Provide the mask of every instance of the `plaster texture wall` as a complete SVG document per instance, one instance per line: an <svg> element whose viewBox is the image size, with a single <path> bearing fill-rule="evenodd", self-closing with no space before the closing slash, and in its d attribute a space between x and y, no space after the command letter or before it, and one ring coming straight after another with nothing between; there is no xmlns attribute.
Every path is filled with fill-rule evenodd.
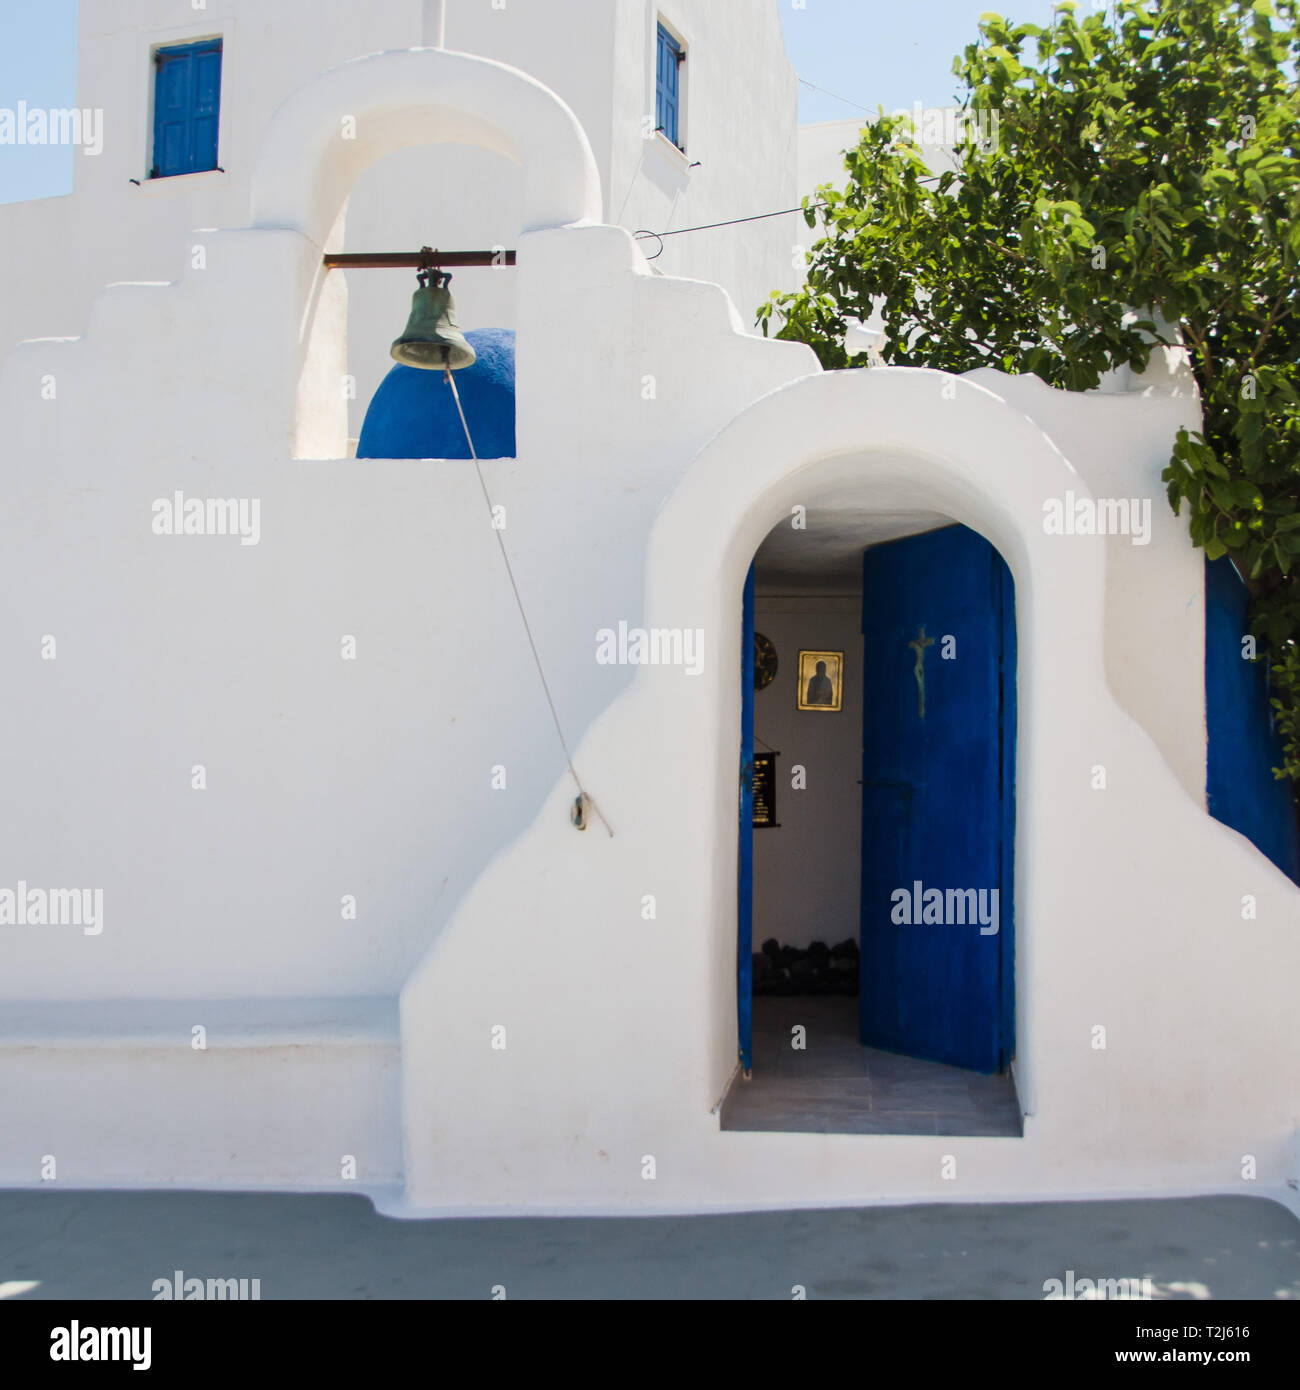
<svg viewBox="0 0 1300 1390"><path fill-rule="evenodd" d="M1181 351L1161 350L1144 377L1134 378L1131 391L1098 391L1082 397L1048 387L1034 376L1009 377L987 369L970 373L967 379L990 386L1058 441L1094 499L1127 500L1149 518L1148 540L1130 534L1050 536L1060 550L1100 545L1106 553L1104 660L1107 680L1117 701L1142 723L1189 796L1204 807L1206 751L1204 684L1205 611L1203 554L1188 543L1186 513L1179 519L1168 505L1161 476L1179 428L1199 429L1199 409L1193 377ZM1064 502L1072 491L1077 502L1083 492L1069 483L1048 500ZM1081 402L1086 401L1087 429L1079 425Z"/></svg>
<svg viewBox="0 0 1300 1390"><path fill-rule="evenodd" d="M798 137L797 183L799 198L811 197L820 186L829 183L840 189L844 186L848 177L844 167L845 152L857 145L862 127L872 118L864 114L861 118L812 123L800 127Z"/></svg>
<svg viewBox="0 0 1300 1390"><path fill-rule="evenodd" d="M396 1124L400 1064L393 999L237 1001L205 999L141 1005L139 1001L29 1005L0 1002L0 1074L4 1079L5 1144L0 1152L0 1184L73 1187L206 1187L338 1189L349 1184L344 1171L351 1159L357 1182L373 1193L390 1193L402 1183L400 1137Z"/></svg>
<svg viewBox="0 0 1300 1390"><path fill-rule="evenodd" d="M1020 642L1017 855L1018 1087L1028 1113L1023 1140L922 1139L719 1133L716 1106L735 1069L735 782L740 704L737 669L723 658L694 680L678 671L646 667L576 749L588 783L619 835L575 834L565 818L571 788L559 782L537 822L481 879L402 992L406 1196L418 1208L650 1209L1238 1188L1243 1153L1256 1156L1259 1189L1284 1195L1296 1172L1294 1095L1300 1063L1285 981L1300 962L1295 888L1239 836L1209 819L1180 783L1149 734L1119 705L1106 680L1107 545L1069 545L1043 531L1042 500L1064 487L1087 488L1067 457L1105 410L1098 398L1074 398L1053 439L1005 393L933 372L886 369L809 376L756 403L703 451L660 512L647 551L647 619L652 625L699 624L726 654L739 642L741 584L754 547L790 506L857 488L895 511L936 505L995 543L1015 575ZM655 896L654 951L645 950L644 895ZM654 728L655 792L647 785L645 745ZM486 1042L498 1024L512 1041L503 1053ZM942 1178L942 1155L956 1156L957 1179ZM1092 790L1095 766L1108 769L1107 791ZM1257 917L1242 921L1242 894L1255 898ZM1132 611L1148 600L1130 589Z"/></svg>
<svg viewBox="0 0 1300 1390"><path fill-rule="evenodd" d="M105 284L117 281L177 280L188 266L195 228L239 227L248 221L250 172L272 113L285 97L327 69L363 53L414 46L422 40L420 0L373 0L365 5L322 6L314 0L278 0L274 6L241 0L211 0L201 13L167 0L79 0L77 105L104 111L104 148L98 157L74 156L75 188L69 196L0 206L0 302L5 305L3 350L22 339L82 333L92 301ZM219 158L224 170L151 181L153 48L220 34L224 40Z"/></svg>
<svg viewBox="0 0 1300 1390"><path fill-rule="evenodd" d="M75 158L76 188L66 197L0 206L0 352L22 339L82 334L94 295L108 282L179 279L206 238L195 229L242 226L247 220L251 175L279 104L320 74L361 55L435 43L432 11L420 0L370 0L363 6L307 0L209 0L201 14L167 0L81 0L77 105L104 109L105 143L101 156ZM656 0L560 0L495 8L478 0L447 0L445 46L515 65L552 89L576 115L589 140L603 192L595 218L633 230L692 226L793 206L798 90L784 51L775 0L677 0L663 12L693 42L686 72L688 159L644 126L653 109ZM356 181L333 250L477 249L515 245L521 228L521 167L480 144L405 148L372 163ZM224 44L219 156L223 171L150 181L152 47L221 34ZM655 266L669 274L721 283L732 293L746 323L771 290L798 282L789 251L798 217L668 239ZM404 322L414 277L399 271L334 272L351 344L338 373L354 377L346 435L355 440L368 402L387 368L387 349ZM467 327L517 327L512 276L465 269L453 285ZM347 108L338 107L328 136L339 140Z"/></svg>
<svg viewBox="0 0 1300 1390"><path fill-rule="evenodd" d="M556 767L563 767L476 476L459 461L286 460L294 423L294 329L314 270L302 239L283 231L240 231L204 271L173 287L118 286L104 293L84 339L24 346L8 358L1 387L12 414L13 509L3 523L8 562L29 581L4 596L3 630L24 648L34 624L60 638L58 662L39 664L11 689L14 777L45 786L48 797L3 811L31 883L71 871L57 856L77 844L79 871L101 884L118 922L185 920L185 937L160 954L154 931L106 931L88 945L35 934L15 940L5 973L8 994L42 993L56 977L63 998L191 994L299 995L378 994L397 989L424 946L428 909L445 910L500 843L525 826ZM597 629L641 614L636 555L666 491L697 447L761 389L807 370L810 353L738 335L716 288L645 275L626 232L599 227L524 238L520 272L518 458L483 465L492 499L506 508L510 553L536 635L570 736L576 736L632 674L593 664ZM152 535L153 503L174 495L257 499L261 538ZM200 360L183 359L188 321L198 311L216 323L237 287L247 287L280 328L249 354L237 314ZM558 328L556 271L583 290ZM365 899L358 924L340 919L338 898L349 891ZM642 400L644 369L657 376L658 398ZM194 764L208 770L207 792L190 790ZM491 769L508 768L508 790L492 792ZM357 637L358 661L340 659L344 636ZM57 382L57 400L39 399L44 377ZM707 386L696 371L701 353L711 358Z"/></svg>
<svg viewBox="0 0 1300 1390"><path fill-rule="evenodd" d="M518 250L518 458L483 466L508 525L495 535L475 472L460 461L350 461L336 395L346 307L321 281L316 194L344 157L329 143L272 225L210 232L207 265L170 283L106 286L74 341L24 343L0 367L7 507L0 511L0 642L12 654L0 754L13 795L0 802L3 882L103 888L104 931L4 925L0 1084L19 1122L0 1131L0 1178L35 1185L48 1134L78 1181L348 1187L333 1165L367 1137L361 1186L407 1211L681 1209L1239 1188L1243 1153L1256 1156L1259 1190L1285 1195L1295 1178L1300 1056L1291 994L1300 963L1296 888L1192 795L1202 685L1196 555L1176 525L1153 524L1149 546L1045 532L1044 499L1139 488L1196 402L1174 375L1123 396L1065 397L1023 380L890 369L821 374L807 348L752 338L720 287L652 274L626 230L591 221L588 149L533 80L492 68L507 134L543 109L569 133L550 215L577 221L521 233ZM848 498L891 514L943 513L986 534L1013 569L1020 647L1017 880L1018 1082L1029 1115L1022 1141L719 1133L716 1107L735 1069L735 887L741 583L760 540L795 505L839 507ZM599 664L596 632L620 624L702 632L703 669ZM154 503L175 494L259 502L259 537L156 535ZM574 764L611 828L573 829L569 777L496 543L503 536ZM459 81L469 58L432 53L369 62L365 96L377 102L418 62L432 84ZM189 1030L211 1016L215 1049L197 1057ZM339 443L337 456L300 457L306 439Z"/></svg>
<svg viewBox="0 0 1300 1390"><path fill-rule="evenodd" d="M605 177L608 222L660 232L797 207L797 76L786 58L777 5L760 0L724 5L709 0L615 0L612 158ZM803 280L803 262L793 251L807 230L801 216L795 214L666 238L654 266L667 275L704 279L726 287L746 327L753 327L755 310L776 289L792 289ZM682 68L684 156L662 137L629 139L644 128L646 114L654 111L653 58L659 16L684 40L688 56ZM644 248L651 256L659 248L652 240Z"/></svg>
<svg viewBox="0 0 1300 1390"><path fill-rule="evenodd" d="M530 823L563 762L476 476L459 461L293 460L297 439L313 422L312 373L342 347L341 319L320 291L319 247L300 230L321 211L310 177L276 215L285 226L211 232L207 265L172 284L110 285L96 298L84 336L17 347L0 371L0 399L12 422L5 457L11 503L1 527L7 568L0 632L37 658L10 690L4 758L17 782L43 788L26 807L10 798L2 812L14 882L92 884L103 889L106 925L94 938L56 927L6 931L3 992L10 1002L131 1000L130 1020L157 1019L147 1045L127 1029L116 1054L147 1064L164 1032L174 1068L190 1063L189 1037L171 1011L203 1021L191 1002L240 1001L273 1056L285 999L313 1001L325 1015L352 996L393 999L445 917L489 861ZM595 225L520 237L519 459L484 465L489 491L508 510L510 554L567 735L575 739L632 675L593 663L596 629L642 611L639 563L656 509L701 444L756 395L815 366L807 349L744 337L720 288L652 275L625 230ZM322 1061L338 1099L301 1141L270 1153L258 1137L276 1100L251 1087L214 1122L249 1159L226 1169L224 1181L267 1180L318 1171L321 1128L339 1145L330 1115L367 1113L379 1060L354 1068L336 1047ZM193 1171L170 1101L127 1134L105 1109L86 1111L68 1149L77 1171L161 1181ZM33 1071L21 1010L0 1059L29 1105L0 1161L6 1181L33 1179L32 1144L80 1094L79 1069L104 1039L63 1047ZM153 504L176 493L258 503L258 543L231 536L156 536ZM592 184L579 157L554 204L581 219ZM519 124L535 114L538 88L520 74L504 114ZM434 76L473 60L429 52L419 59ZM388 64L377 64L372 91L392 91ZM57 638L57 660L38 659L43 635ZM342 660L344 638L356 638L357 661Z"/></svg>

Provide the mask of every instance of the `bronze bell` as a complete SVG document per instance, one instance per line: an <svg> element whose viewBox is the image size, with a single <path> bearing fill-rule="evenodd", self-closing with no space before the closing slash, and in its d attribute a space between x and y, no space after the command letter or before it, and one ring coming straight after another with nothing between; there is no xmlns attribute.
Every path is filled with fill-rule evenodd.
<svg viewBox="0 0 1300 1390"><path fill-rule="evenodd" d="M404 333L392 344L391 355L396 361L410 367L435 370L460 370L476 362L476 352L459 330L454 300L448 287L451 276L440 272L423 271L419 276L420 286L413 295L411 312Z"/></svg>

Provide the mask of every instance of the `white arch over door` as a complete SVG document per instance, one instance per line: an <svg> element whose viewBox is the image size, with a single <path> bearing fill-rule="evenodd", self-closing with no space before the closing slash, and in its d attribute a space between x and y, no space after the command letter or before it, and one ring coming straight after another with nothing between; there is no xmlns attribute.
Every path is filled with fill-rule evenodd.
<svg viewBox="0 0 1300 1390"><path fill-rule="evenodd" d="M1018 1081L1023 1102L1033 1109L1032 1065L1036 1018L1031 991L1038 840L1050 811L1047 768L1076 757L1078 732L1105 711L1120 712L1105 682L1103 662L1104 546L1065 547L1043 531L1043 501L1069 490L1088 496L1087 484L1038 426L983 385L925 369L885 368L831 372L803 379L758 401L701 451L664 510L650 540L646 620L653 627L703 626L712 654L697 697L710 708L708 782L714 875L713 931L706 971L710 990L707 1035L715 1075L727 1076L735 1060L735 970L736 760L740 742L739 660L726 659L740 648L742 587L748 567L763 538L797 506L826 506L850 499L889 512L941 512L983 534L1000 552L1014 575L1020 656L1015 899L1027 929L1017 934Z"/></svg>
<svg viewBox="0 0 1300 1390"><path fill-rule="evenodd" d="M720 1133L717 1105L736 1066L736 903L741 591L751 554L793 505L849 495L894 510L937 510L979 531L1000 550L1015 576L1020 660L1016 863L1017 1091L1030 1117L1023 1139L995 1149L978 1139L965 1152L963 1198L1223 1184L1223 1154L1239 1152L1238 1134L1268 1148L1290 1122L1297 1063L1279 964L1295 965L1294 886L1187 796L1150 737L1110 694L1101 660L1105 546L1045 534L1042 500L1088 489L1052 441L985 376L979 381L892 367L807 376L751 405L693 458L660 512L648 542L646 606L628 619L654 627L704 630L703 670L646 664L581 739L573 756L617 836L573 831L571 779L560 777L532 825L488 866L409 978L401 997L405 1169L408 1199L417 1207L684 1210L954 1198L938 1168L935 1138ZM1244 882L1261 893L1250 949L1233 958L1243 987L1221 989L1224 935L1236 931ZM497 1054L477 1042L505 1018L528 1045ZM1111 1025L1112 1051L1099 1054L1090 1039L1098 1021ZM659 1181L643 1183L638 1159L660 1155ZM560 1008L539 980L573 983ZM501 1165L522 1139L534 1161ZM1111 772L1104 794L1090 780L1095 763Z"/></svg>

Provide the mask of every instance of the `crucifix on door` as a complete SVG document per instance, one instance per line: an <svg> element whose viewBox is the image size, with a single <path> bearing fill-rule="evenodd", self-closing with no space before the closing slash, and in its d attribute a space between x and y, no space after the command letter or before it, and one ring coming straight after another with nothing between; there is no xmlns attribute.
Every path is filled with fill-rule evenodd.
<svg viewBox="0 0 1300 1390"><path fill-rule="evenodd" d="M920 625L916 639L909 642L908 646L916 651L914 674L918 688L918 714L920 718L925 719L925 682L924 661L926 648L935 644L935 639L927 638L924 625Z"/></svg>

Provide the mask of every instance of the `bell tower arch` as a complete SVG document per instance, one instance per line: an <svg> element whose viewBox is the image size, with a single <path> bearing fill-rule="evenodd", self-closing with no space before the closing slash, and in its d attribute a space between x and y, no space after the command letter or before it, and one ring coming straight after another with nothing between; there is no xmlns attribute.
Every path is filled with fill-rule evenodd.
<svg viewBox="0 0 1300 1390"><path fill-rule="evenodd" d="M522 233L600 221L602 206L600 178L588 139L574 113L551 89L510 65L436 47L385 52L350 61L326 72L290 96L273 114L251 180L251 226L297 233L300 282L310 286L298 333L299 363L293 450L296 457L345 457L347 450L347 404L339 385L346 373L347 286L341 274L326 274L320 261L325 252L342 250L348 195L359 176L376 161L407 147L447 142L475 146L501 155L522 167ZM527 275L527 256L520 256L518 274Z"/></svg>
<svg viewBox="0 0 1300 1390"><path fill-rule="evenodd" d="M252 179L252 225L298 229L324 249L357 176L376 160L407 146L445 142L468 144L495 151L523 166L523 228L526 232L601 219L600 179L588 139L572 110L552 90L520 70L495 60L433 48L385 52L350 61L326 72L288 98L273 114Z"/></svg>

